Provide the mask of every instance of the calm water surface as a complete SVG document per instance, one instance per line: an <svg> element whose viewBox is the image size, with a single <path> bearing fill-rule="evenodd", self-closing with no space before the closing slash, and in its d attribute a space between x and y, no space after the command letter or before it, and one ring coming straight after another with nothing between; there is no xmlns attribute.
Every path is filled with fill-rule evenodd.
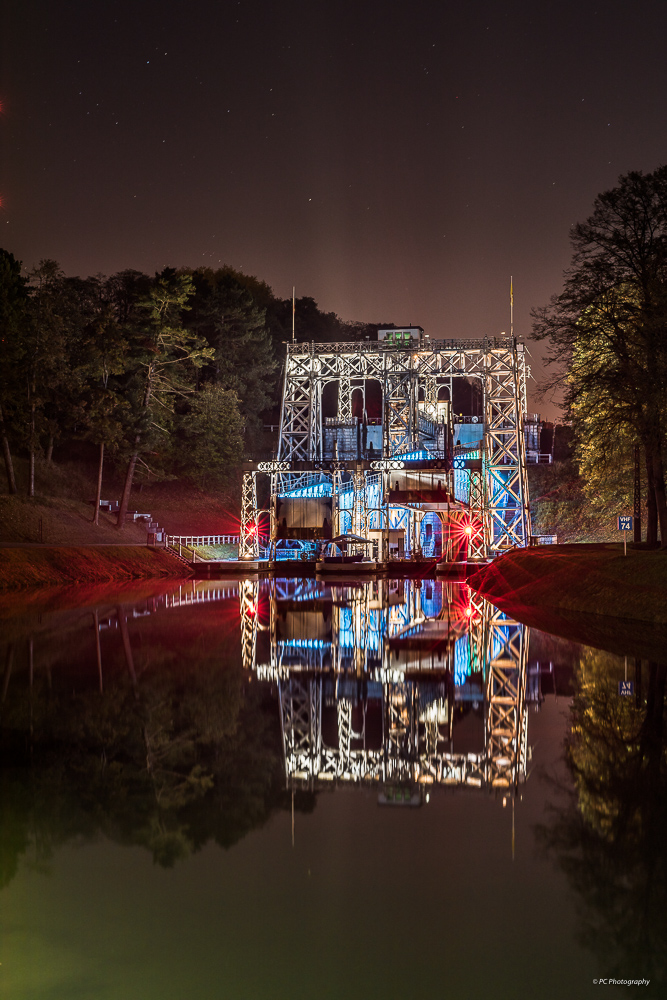
<svg viewBox="0 0 667 1000"><path fill-rule="evenodd" d="M649 987L624 987L643 996L665 996L667 820L663 718L666 665L622 657L523 628L463 586L439 581L287 581L196 583L170 591L68 593L3 616L0 736L0 997L15 1000L237 998L598 997L595 978L651 979ZM635 685L630 697L618 694L625 676Z"/></svg>

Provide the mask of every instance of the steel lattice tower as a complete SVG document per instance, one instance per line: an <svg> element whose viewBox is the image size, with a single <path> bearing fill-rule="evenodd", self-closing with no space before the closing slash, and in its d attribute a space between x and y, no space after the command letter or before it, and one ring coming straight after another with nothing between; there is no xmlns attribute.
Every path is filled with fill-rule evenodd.
<svg viewBox="0 0 667 1000"><path fill-rule="evenodd" d="M437 340L397 344L385 342L367 343L287 344L277 461L262 470L274 474L277 495L285 494L303 482L305 467L321 470L324 453L322 398L325 387L332 382L338 383L338 422L351 421L351 380L376 380L383 390L382 457L385 463L425 447L424 440L433 441L438 391L457 377L480 378L484 392L484 432L481 476L470 478L469 510L483 523L484 537L475 539L474 555L491 557L509 548L528 545L531 532L523 423L526 406L526 363L524 346L515 339L502 337L479 340ZM250 509L253 496L244 482L245 523L250 523L255 511ZM357 502L358 486L355 482L354 520L357 525L364 521ZM383 475L385 496L379 506L386 506L387 475ZM341 478L333 473L334 497ZM251 546L242 538L245 552L250 555Z"/></svg>

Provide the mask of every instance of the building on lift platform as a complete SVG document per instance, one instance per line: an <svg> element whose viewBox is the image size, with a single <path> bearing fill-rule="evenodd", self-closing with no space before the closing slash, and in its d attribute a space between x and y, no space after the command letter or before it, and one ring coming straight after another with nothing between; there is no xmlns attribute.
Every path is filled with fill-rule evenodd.
<svg viewBox="0 0 667 1000"><path fill-rule="evenodd" d="M527 370L524 348L515 338L486 338L482 340L433 340L419 327L380 329L375 343L287 344L277 459L252 466L244 475L240 558L253 559L260 554L256 478L262 474L270 476L270 559L313 559L336 538L342 551L367 561L420 560L425 558L450 563L487 559L511 547L529 545L530 527L524 424ZM483 417L453 420L452 402L454 378L480 379L483 399ZM330 384L336 385L335 416L330 416L332 393L324 394Z"/></svg>

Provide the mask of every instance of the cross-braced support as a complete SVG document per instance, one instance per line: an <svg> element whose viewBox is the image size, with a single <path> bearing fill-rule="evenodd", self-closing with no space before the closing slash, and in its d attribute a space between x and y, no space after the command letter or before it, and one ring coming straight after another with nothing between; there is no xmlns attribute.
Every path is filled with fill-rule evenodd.
<svg viewBox="0 0 667 1000"><path fill-rule="evenodd" d="M340 423L352 422L352 392L350 379L347 375L340 378L338 390L338 407L337 418Z"/></svg>
<svg viewBox="0 0 667 1000"><path fill-rule="evenodd" d="M468 560L472 561L484 559L486 554L486 547L484 535L484 525L485 521L484 510L484 479L482 473L476 470L469 470L469 511L471 531L468 542Z"/></svg>
<svg viewBox="0 0 667 1000"><path fill-rule="evenodd" d="M515 621L505 618L502 612L493 610L488 625L487 738L488 781L493 787L514 787L525 774L525 720L526 646L523 627Z"/></svg>
<svg viewBox="0 0 667 1000"><path fill-rule="evenodd" d="M385 420L384 455L388 457L411 451L415 445L417 426L416 402L417 398L417 382L411 353L401 351L385 356L384 391Z"/></svg>
<svg viewBox="0 0 667 1000"><path fill-rule="evenodd" d="M295 776L302 778L311 778L320 773L320 762L322 748L321 729L321 679L291 678L278 684L281 710L281 722L285 759L286 777Z"/></svg>
<svg viewBox="0 0 667 1000"><path fill-rule="evenodd" d="M484 541L476 540L473 549L476 556L493 556L512 547L527 545L530 537L530 524L523 419L526 403L526 367L524 347L513 338L439 341L401 346L385 342L350 344L289 344L287 348L278 458L289 466L279 473L277 487L280 495L295 488L296 482L303 474L294 464L323 461L322 391L329 382L338 382L338 421L350 420L352 381L375 380L383 389L382 446L384 459L398 458L416 450L428 455L438 451L437 395L440 384L450 384L455 377L476 378L483 380L485 401L483 463L479 489L475 484L471 497L475 513L483 511Z"/></svg>
<svg viewBox="0 0 667 1000"><path fill-rule="evenodd" d="M259 555L259 527L257 523L257 502L255 473L245 472L243 476L242 487L242 499L239 547L239 559L256 559Z"/></svg>
<svg viewBox="0 0 667 1000"><path fill-rule="evenodd" d="M258 603L259 585L257 581L244 580L239 583L239 599L240 607L242 664L244 669L253 670L256 664L256 642L258 615Z"/></svg>
<svg viewBox="0 0 667 1000"><path fill-rule="evenodd" d="M487 479L486 514L486 540L489 553L494 554L514 546L524 546L529 543L530 529L523 416L525 405L523 394L523 373L519 371L519 360L516 343L510 343L506 348L492 350L486 359L485 457Z"/></svg>
<svg viewBox="0 0 667 1000"><path fill-rule="evenodd" d="M271 679L278 684L287 777L307 782L354 781L458 784L506 791L525 779L527 758L526 664L527 640L523 628L466 587L454 594L451 584L445 584L443 606L437 613L438 628L449 631L451 602L467 607L467 675L485 676L485 744L478 753L455 753L451 741L457 742L452 712L456 697L453 674L455 661L454 646L440 668L421 663L418 678L405 671L405 661L395 662L390 650L415 641L426 621L420 586L410 586L403 602L370 611L363 597L358 603L361 611L382 617L375 620L376 640L370 640L370 629L364 625L364 615L347 606L333 605L331 647L321 659L295 657L295 648L285 641L288 659L273 655L274 672ZM382 701L382 745L376 745L377 723L371 729L371 741L366 733L366 711L373 698ZM362 673L357 672L349 650L374 642L376 666L364 657ZM323 727L329 734L328 743L323 736L322 711L335 710L333 733L330 725ZM252 608L255 583L241 590L243 606ZM355 732L352 725L358 709L363 709L361 732ZM270 628L272 644L281 645L273 623ZM280 610L274 599L270 603L272 620ZM345 646L346 656L335 656L335 648ZM430 668L434 670L433 680L424 677ZM294 600L294 587L284 596ZM461 626L454 625L454 637Z"/></svg>
<svg viewBox="0 0 667 1000"><path fill-rule="evenodd" d="M340 698L337 702L338 742L338 749L340 764L343 771L348 771L350 755L352 735L352 704L348 699Z"/></svg>
<svg viewBox="0 0 667 1000"><path fill-rule="evenodd" d="M353 506L352 529L353 533L363 537L366 533L366 489L365 476L362 470L353 474L354 492Z"/></svg>

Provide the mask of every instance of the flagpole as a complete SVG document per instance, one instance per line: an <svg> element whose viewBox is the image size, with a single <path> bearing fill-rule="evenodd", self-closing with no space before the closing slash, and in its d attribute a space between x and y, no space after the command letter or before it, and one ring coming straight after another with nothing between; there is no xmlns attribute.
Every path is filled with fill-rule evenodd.
<svg viewBox="0 0 667 1000"><path fill-rule="evenodd" d="M293 285L293 300L292 323L292 342L295 343L295 288Z"/></svg>
<svg viewBox="0 0 667 1000"><path fill-rule="evenodd" d="M513 339L513 280L511 275L510 282L510 335Z"/></svg>

